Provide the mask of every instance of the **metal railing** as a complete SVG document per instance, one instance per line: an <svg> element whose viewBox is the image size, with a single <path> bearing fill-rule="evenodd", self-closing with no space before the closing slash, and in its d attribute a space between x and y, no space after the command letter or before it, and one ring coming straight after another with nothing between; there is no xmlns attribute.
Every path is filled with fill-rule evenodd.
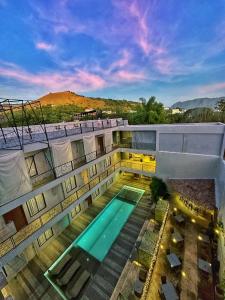
<svg viewBox="0 0 225 300"><path fill-rule="evenodd" d="M113 119L107 120L99 120L83 122L79 123L73 122L63 123L51 125L51 124L32 125L28 126L18 127L16 131L13 127L7 127L5 128L0 126L0 149L6 149L11 148L20 149L24 145L37 142L46 142L49 140L85 133L96 131L109 128L113 128L119 126L123 126L127 124L127 120L117 119Z"/></svg>
<svg viewBox="0 0 225 300"><path fill-rule="evenodd" d="M71 195L67 197L62 201L47 211L20 230L8 238L4 241L0 243L0 257L2 257L12 250L16 248L19 244L28 238L43 226L49 222L59 214L61 213L70 206L77 201L80 197L84 195L94 188L97 185L109 176L122 167L127 167L126 162L118 161L113 165L108 167L105 171L98 175L97 175L87 183L82 186ZM144 165L138 170L145 170L147 163L137 163Z"/></svg>
<svg viewBox="0 0 225 300"><path fill-rule="evenodd" d="M135 149L136 144L131 143L123 144L114 144L104 147L101 151L97 150L81 156L75 159L54 167L52 167L48 170L41 173L39 173L31 178L33 189L34 190L46 184L71 172L80 167L85 165L106 154L110 153L116 149L121 148L126 148ZM154 167L150 168L150 163L142 171L149 172L147 171L154 172ZM0 203L0 207L6 204L18 200L15 198L4 202L5 203ZM150 150L151 146L152 148L154 144L146 143L144 145L146 150ZM139 144L137 149L142 149L143 144ZM131 163L135 166L135 162L132 161ZM141 168L143 168L143 164L140 164Z"/></svg>

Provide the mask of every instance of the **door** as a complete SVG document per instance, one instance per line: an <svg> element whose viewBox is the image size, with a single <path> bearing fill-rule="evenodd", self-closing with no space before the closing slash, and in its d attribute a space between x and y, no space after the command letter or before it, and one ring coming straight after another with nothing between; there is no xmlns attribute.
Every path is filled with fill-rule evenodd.
<svg viewBox="0 0 225 300"><path fill-rule="evenodd" d="M97 154L105 153L104 152L104 141L103 136L98 136L97 139Z"/></svg>
<svg viewBox="0 0 225 300"><path fill-rule="evenodd" d="M13 221L17 230L18 231L27 225L28 223L26 219L25 213L24 212L22 206L20 206L3 215L3 217L6 223L10 223L8 222Z"/></svg>
<svg viewBox="0 0 225 300"><path fill-rule="evenodd" d="M90 196L89 195L87 199L86 199L88 206L91 206L92 204L92 197Z"/></svg>

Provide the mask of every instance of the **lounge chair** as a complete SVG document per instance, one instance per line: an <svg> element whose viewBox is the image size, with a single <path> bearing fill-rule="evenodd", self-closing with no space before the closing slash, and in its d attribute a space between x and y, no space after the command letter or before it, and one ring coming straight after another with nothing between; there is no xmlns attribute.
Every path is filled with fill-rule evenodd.
<svg viewBox="0 0 225 300"><path fill-rule="evenodd" d="M49 273L52 275L58 275L69 261L70 261L71 257L68 253L67 255L64 256L59 262L52 270L49 270Z"/></svg>
<svg viewBox="0 0 225 300"><path fill-rule="evenodd" d="M58 285L62 286L68 284L68 283L75 273L77 272L81 265L80 264L77 260L72 263L72 264L68 269L63 275L61 278L57 278L57 280L56 280L58 284Z"/></svg>
<svg viewBox="0 0 225 300"><path fill-rule="evenodd" d="M73 286L65 292L67 298L69 299L76 298L78 296L85 284L88 280L90 277L90 273L85 270L84 270Z"/></svg>

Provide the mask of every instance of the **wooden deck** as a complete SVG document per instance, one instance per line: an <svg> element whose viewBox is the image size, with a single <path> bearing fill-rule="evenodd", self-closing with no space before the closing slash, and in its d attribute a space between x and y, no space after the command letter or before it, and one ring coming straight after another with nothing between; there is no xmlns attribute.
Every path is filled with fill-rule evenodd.
<svg viewBox="0 0 225 300"><path fill-rule="evenodd" d="M149 182L145 180L135 179L128 176L123 176L111 187L84 212L71 223L64 231L33 259L32 259L22 271L18 273L16 277L10 281L5 290L17 300L23 300L30 299L34 300L39 299L43 300L52 299L56 300L61 298L50 284L43 274L71 243L85 228L105 206L119 191L123 185L128 185L147 190L130 217L117 238L106 257L97 271L94 277L89 283L85 290L86 300L98 300L109 299L132 249L133 245L148 214L149 202Z"/></svg>

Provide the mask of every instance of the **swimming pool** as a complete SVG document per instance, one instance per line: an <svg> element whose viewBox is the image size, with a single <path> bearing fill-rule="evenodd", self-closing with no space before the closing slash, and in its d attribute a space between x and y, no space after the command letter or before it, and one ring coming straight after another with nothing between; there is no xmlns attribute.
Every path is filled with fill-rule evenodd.
<svg viewBox="0 0 225 300"><path fill-rule="evenodd" d="M102 211L89 225L79 236L72 244L81 248L93 256L100 261L104 259L116 238L127 221L130 215L135 207L142 196L144 192L144 190L134 188L125 185L122 189L110 202Z"/></svg>

